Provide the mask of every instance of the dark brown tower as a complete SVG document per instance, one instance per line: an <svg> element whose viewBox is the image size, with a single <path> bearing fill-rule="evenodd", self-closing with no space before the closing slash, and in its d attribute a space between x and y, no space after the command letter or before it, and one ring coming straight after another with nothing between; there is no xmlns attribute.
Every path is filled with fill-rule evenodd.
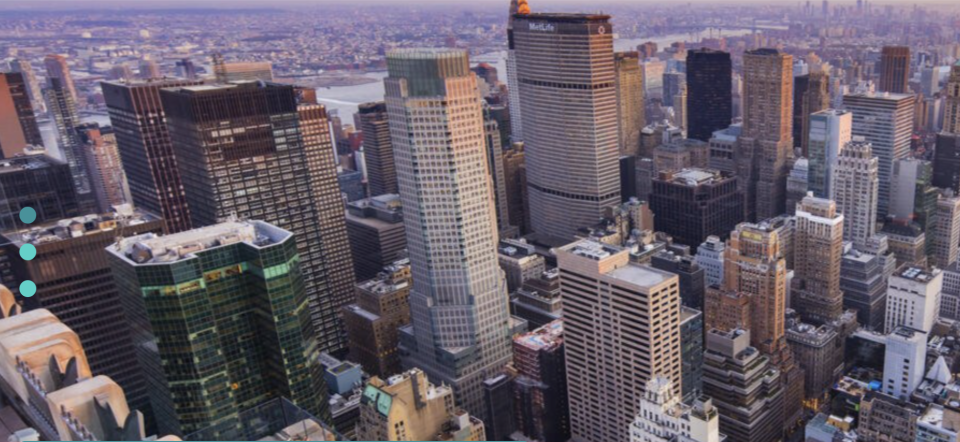
<svg viewBox="0 0 960 442"><path fill-rule="evenodd" d="M903 46L884 46L881 55L880 78L879 89L881 92L900 93L909 93L908 83L910 75L910 51L909 47Z"/></svg>

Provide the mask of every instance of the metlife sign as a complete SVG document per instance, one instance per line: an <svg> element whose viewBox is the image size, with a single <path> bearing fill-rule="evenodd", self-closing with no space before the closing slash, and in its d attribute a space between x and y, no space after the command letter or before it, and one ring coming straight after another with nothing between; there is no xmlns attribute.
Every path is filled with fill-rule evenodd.
<svg viewBox="0 0 960 442"><path fill-rule="evenodd" d="M538 23L530 22L529 25L529 30L533 31L544 32L555 32L555 25L548 23Z"/></svg>

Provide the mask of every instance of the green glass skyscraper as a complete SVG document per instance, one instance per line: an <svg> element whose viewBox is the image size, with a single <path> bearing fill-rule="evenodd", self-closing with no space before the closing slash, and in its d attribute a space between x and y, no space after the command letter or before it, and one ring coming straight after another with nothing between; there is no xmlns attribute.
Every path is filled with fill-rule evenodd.
<svg viewBox="0 0 960 442"><path fill-rule="evenodd" d="M316 346L296 241L292 233L261 221L223 223L166 236L150 234L127 238L108 248L113 270L129 320L140 363L148 385L161 433L188 435L199 432L204 440L237 440L242 434L239 415L279 396L318 416L326 416L326 390L311 354Z"/></svg>

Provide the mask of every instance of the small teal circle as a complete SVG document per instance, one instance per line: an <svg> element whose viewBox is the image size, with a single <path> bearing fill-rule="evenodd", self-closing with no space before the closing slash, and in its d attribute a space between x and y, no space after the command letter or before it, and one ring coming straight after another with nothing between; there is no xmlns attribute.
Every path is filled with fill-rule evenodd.
<svg viewBox="0 0 960 442"><path fill-rule="evenodd" d="M35 246L31 244L27 243L22 246L19 251L20 257L25 260L29 261L35 258L37 253Z"/></svg>
<svg viewBox="0 0 960 442"><path fill-rule="evenodd" d="M21 209L19 216L22 222L26 224L31 224L36 220L37 216L36 210L30 207L25 207Z"/></svg>
<svg viewBox="0 0 960 442"><path fill-rule="evenodd" d="M20 283L19 290L21 295L28 298L34 296L37 289L36 284L30 280L26 280Z"/></svg>

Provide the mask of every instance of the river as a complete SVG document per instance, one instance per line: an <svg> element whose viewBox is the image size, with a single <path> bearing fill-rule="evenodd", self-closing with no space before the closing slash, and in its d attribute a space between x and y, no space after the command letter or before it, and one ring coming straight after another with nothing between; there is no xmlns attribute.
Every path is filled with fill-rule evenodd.
<svg viewBox="0 0 960 442"><path fill-rule="evenodd" d="M338 113L345 123L352 124L352 116L357 110L357 106L362 103L383 100L384 88L382 80L386 77L386 71L363 73L364 77L377 80L371 83L349 86L322 88L317 89L317 99L329 109ZM661 48L669 47L673 42L695 40L697 35L681 34L674 34L659 37L647 38L617 39L613 42L615 51L622 51L635 50L639 44L649 41L653 41ZM497 68L500 81L506 82L506 70L505 65L506 51L498 51L490 53L472 56L471 61L475 63L485 62ZM722 37L735 37L752 33L750 29L723 30Z"/></svg>

